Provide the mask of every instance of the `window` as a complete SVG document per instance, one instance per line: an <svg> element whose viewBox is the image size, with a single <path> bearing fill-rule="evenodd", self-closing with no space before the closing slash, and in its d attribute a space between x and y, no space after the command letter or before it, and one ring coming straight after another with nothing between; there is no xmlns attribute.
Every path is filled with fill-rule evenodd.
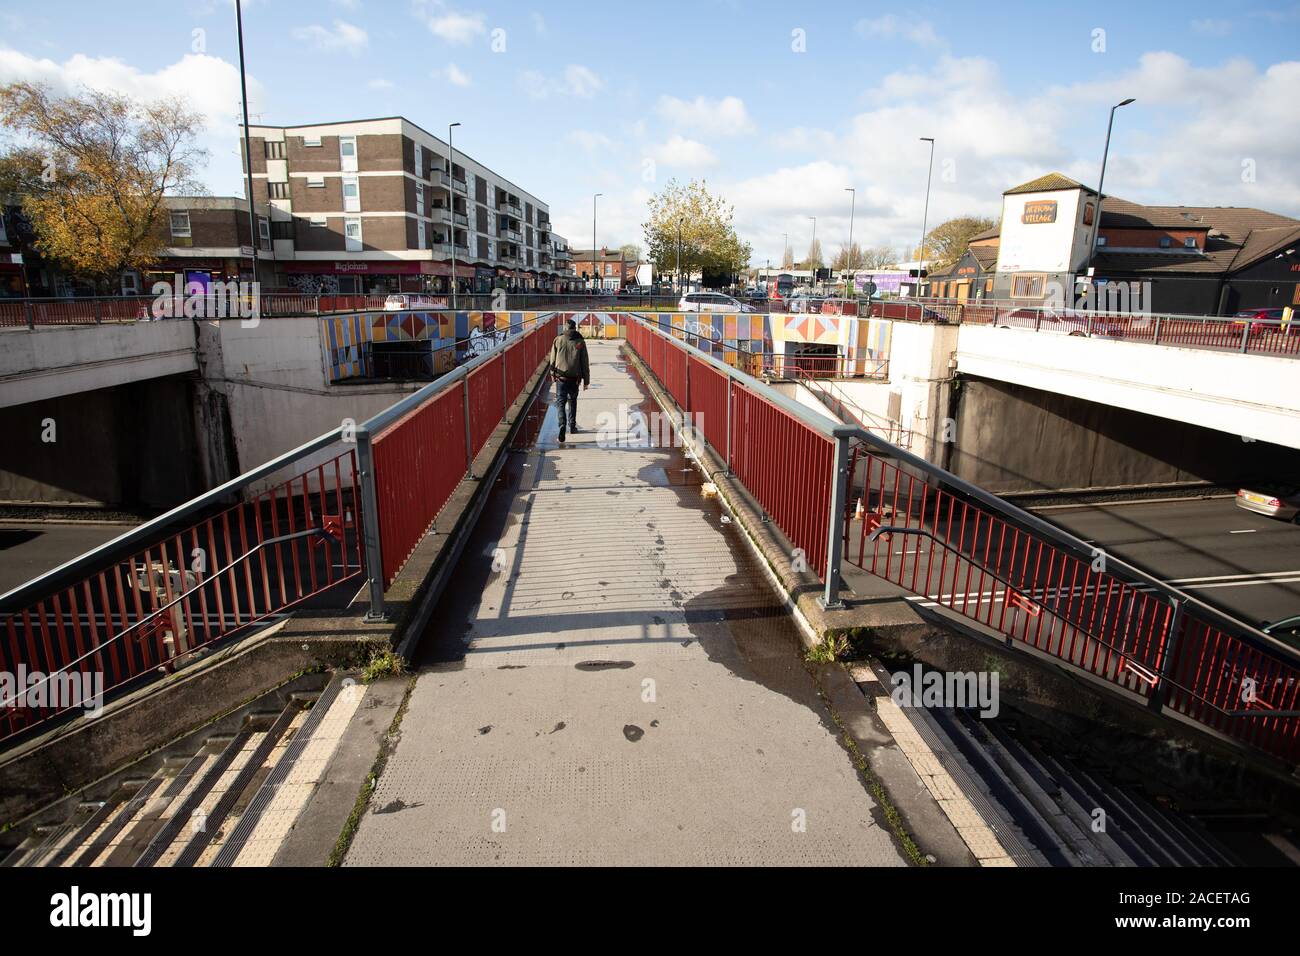
<svg viewBox="0 0 1300 956"><path fill-rule="evenodd" d="M270 225L268 221L265 217L258 217L258 231L260 244L265 247L269 245L270 237Z"/></svg>
<svg viewBox="0 0 1300 956"><path fill-rule="evenodd" d="M424 188L422 184L417 183L415 186L415 196L416 212L417 216L423 217L425 213Z"/></svg>
<svg viewBox="0 0 1300 956"><path fill-rule="evenodd" d="M345 221L345 243L347 251L361 251L362 247L362 223L360 218L347 218Z"/></svg>
<svg viewBox="0 0 1300 956"><path fill-rule="evenodd" d="M170 224L171 234L173 238L191 238L191 225L188 211L173 211L170 215Z"/></svg>
<svg viewBox="0 0 1300 956"><path fill-rule="evenodd" d="M1044 290L1045 277L1041 274L1027 274L1025 275L1015 275L1013 279L1012 298L1042 298Z"/></svg>
<svg viewBox="0 0 1300 956"><path fill-rule="evenodd" d="M287 182L268 182L269 199L289 199L289 186Z"/></svg>
<svg viewBox="0 0 1300 956"><path fill-rule="evenodd" d="M1098 236L1096 242L1096 246L1101 247L1107 245L1107 237L1103 236Z"/></svg>
<svg viewBox="0 0 1300 956"><path fill-rule="evenodd" d="M1198 248L1195 237L1186 237L1183 241L1184 248L1194 249Z"/></svg>
<svg viewBox="0 0 1300 956"><path fill-rule="evenodd" d="M421 145L417 143L414 146L414 167L415 175L419 178L423 178L423 150Z"/></svg>
<svg viewBox="0 0 1300 956"><path fill-rule="evenodd" d="M423 220L417 220L417 242L416 247L420 249L426 248L426 227Z"/></svg>
<svg viewBox="0 0 1300 956"><path fill-rule="evenodd" d="M271 223L272 234L272 238L276 240L294 240L294 226L292 221L275 221Z"/></svg>
<svg viewBox="0 0 1300 956"><path fill-rule="evenodd" d="M327 217L322 215L314 215L310 217L310 223L311 227L319 228L323 228L327 227Z"/></svg>
<svg viewBox="0 0 1300 956"><path fill-rule="evenodd" d="M303 147L320 147L322 144L321 139L319 135L305 135L303 138Z"/></svg>
<svg viewBox="0 0 1300 956"><path fill-rule="evenodd" d="M357 177L343 177L342 182L342 189L344 212L357 212L361 210L359 191L359 183Z"/></svg>
<svg viewBox="0 0 1300 956"><path fill-rule="evenodd" d="M1172 238L1168 236L1161 236L1159 244L1161 248L1170 248L1172 245Z"/></svg>
<svg viewBox="0 0 1300 956"><path fill-rule="evenodd" d="M323 176L307 176L307 186L311 188L323 188L325 184Z"/></svg>
<svg viewBox="0 0 1300 956"><path fill-rule="evenodd" d="M340 136L339 142L341 169L345 171L357 171L357 145L355 136Z"/></svg>
<svg viewBox="0 0 1300 956"><path fill-rule="evenodd" d="M268 140L264 142L264 153L266 159L285 159L286 155L285 150L285 143L282 141L276 141Z"/></svg>

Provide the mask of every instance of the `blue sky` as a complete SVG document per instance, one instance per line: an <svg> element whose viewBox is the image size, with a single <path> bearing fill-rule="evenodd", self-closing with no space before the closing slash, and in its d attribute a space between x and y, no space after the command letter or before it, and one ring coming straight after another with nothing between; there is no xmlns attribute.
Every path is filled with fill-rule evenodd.
<svg viewBox="0 0 1300 956"><path fill-rule="evenodd" d="M578 246L590 242L592 192L600 192L598 242L640 242L645 198L670 178L702 177L734 204L740 234L754 245L754 264L780 257L784 232L799 256L806 250L815 216L818 236L831 252L848 237L848 185L857 188L855 240L900 246L919 236L928 153L918 136L937 138L930 223L965 213L997 216L1002 189L1054 169L1095 182L1109 106L1130 95L1138 101L1118 113L1106 191L1140 201L1197 205L1251 205L1300 216L1300 113L1293 102L1300 87L1300 3L1049 3L925 3L905 9L877 3L662 2L646 6L370 0L252 0L245 5L246 47L255 120L285 124L399 114L438 134L458 120L457 146L549 202L558 230ZM232 0L133 1L129 17L102 3L0 1L0 80L37 79L57 86L104 85L141 97L177 92L208 117L206 186L216 194L241 194L235 121L239 105Z"/></svg>

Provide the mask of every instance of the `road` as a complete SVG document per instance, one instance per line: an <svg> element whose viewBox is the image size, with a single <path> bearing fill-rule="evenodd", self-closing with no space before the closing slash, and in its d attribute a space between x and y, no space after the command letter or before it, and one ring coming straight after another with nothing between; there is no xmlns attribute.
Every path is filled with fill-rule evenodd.
<svg viewBox="0 0 1300 956"><path fill-rule="evenodd" d="M134 525L100 521L74 522L0 521L0 595L53 568L126 532Z"/></svg>
<svg viewBox="0 0 1300 956"><path fill-rule="evenodd" d="M1300 613L1300 526L1257 515L1237 507L1231 498L1200 498L1150 502L1039 508L1035 513L1213 605L1255 625Z"/></svg>

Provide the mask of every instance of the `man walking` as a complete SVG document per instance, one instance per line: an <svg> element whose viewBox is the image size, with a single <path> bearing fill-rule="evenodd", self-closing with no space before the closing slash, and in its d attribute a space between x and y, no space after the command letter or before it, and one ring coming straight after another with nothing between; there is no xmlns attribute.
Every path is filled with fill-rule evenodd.
<svg viewBox="0 0 1300 956"><path fill-rule="evenodd" d="M589 387L590 379L588 355L584 339L578 330L575 319L568 319L566 330L556 337L553 343L548 361L557 385L557 393L560 405L558 440L563 443L566 437L566 415L568 431L576 434L579 430L577 423L577 406L579 382L584 390Z"/></svg>

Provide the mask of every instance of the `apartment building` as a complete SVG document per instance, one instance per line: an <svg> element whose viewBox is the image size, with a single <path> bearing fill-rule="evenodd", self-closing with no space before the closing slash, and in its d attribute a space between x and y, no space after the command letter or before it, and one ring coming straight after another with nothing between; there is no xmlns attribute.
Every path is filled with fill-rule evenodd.
<svg viewBox="0 0 1300 956"><path fill-rule="evenodd" d="M268 204L276 267L284 287L313 292L449 292L453 278L462 292L485 292L497 287L523 291L558 290L564 279L547 204L403 117L393 117L287 127L249 126L254 199Z"/></svg>

